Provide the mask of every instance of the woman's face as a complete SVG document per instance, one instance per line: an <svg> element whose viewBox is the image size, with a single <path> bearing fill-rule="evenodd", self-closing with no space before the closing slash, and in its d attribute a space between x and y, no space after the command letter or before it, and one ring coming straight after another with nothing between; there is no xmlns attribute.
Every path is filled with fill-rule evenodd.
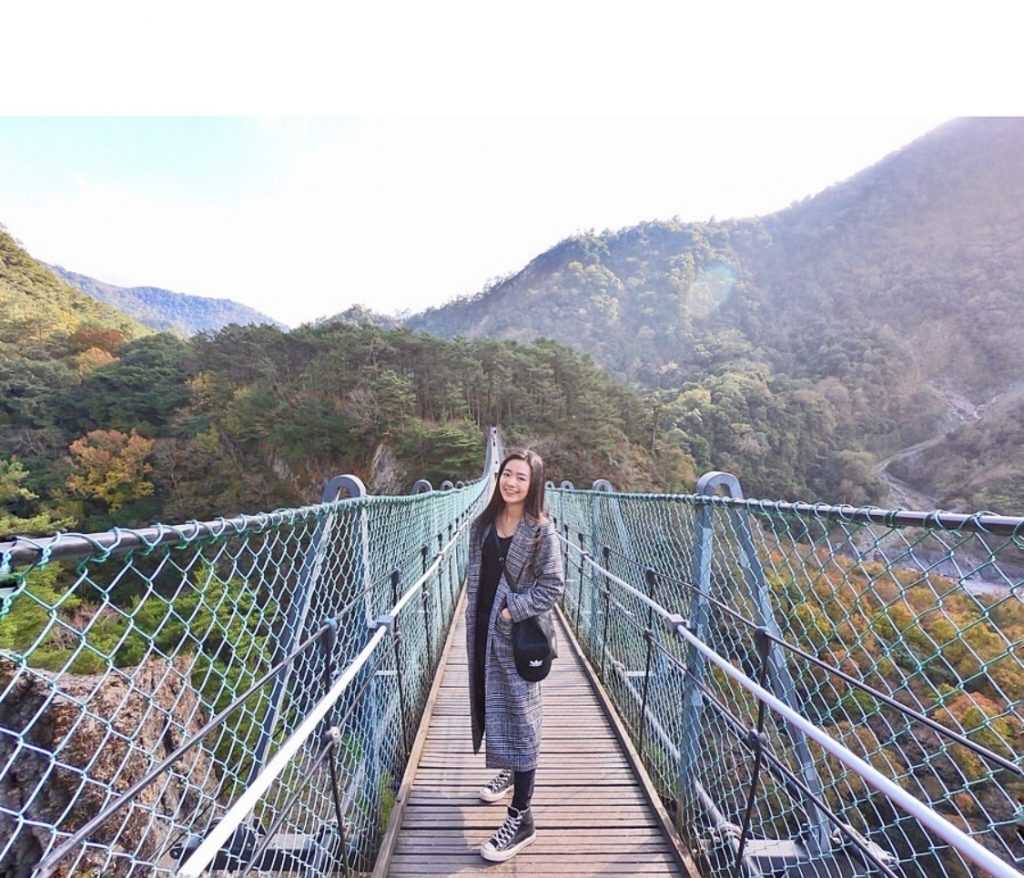
<svg viewBox="0 0 1024 878"><path fill-rule="evenodd" d="M499 478L499 485L502 498L506 504L524 503L530 488L531 470L529 464L522 460L514 459L507 462Z"/></svg>

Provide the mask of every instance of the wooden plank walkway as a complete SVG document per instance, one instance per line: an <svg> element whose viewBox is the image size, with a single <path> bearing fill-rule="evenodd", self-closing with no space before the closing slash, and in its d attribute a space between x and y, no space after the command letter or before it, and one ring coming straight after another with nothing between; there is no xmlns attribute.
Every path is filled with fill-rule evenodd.
<svg viewBox="0 0 1024 878"><path fill-rule="evenodd" d="M493 805L479 800L476 790L496 773L485 767L484 752L472 754L464 621L460 605L425 737L422 733L418 764L407 793L387 875L397 876L504 874L550 878L581 878L585 876L686 875L675 847L665 832L587 674L586 669L559 619L560 656L544 686L544 731L533 802L538 838L533 844L506 864L491 864L481 858L477 849L502 822L511 796Z"/></svg>

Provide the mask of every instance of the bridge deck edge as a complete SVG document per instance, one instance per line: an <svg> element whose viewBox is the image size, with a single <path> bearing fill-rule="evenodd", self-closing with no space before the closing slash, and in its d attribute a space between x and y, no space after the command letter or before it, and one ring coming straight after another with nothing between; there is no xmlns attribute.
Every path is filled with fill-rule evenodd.
<svg viewBox="0 0 1024 878"><path fill-rule="evenodd" d="M671 845L676 859L688 878L703 878L682 842L665 807L650 778L615 707L578 642L560 606L555 606L565 632L575 654L579 659L589 682L614 732L626 755L632 769L638 780L649 805L655 814L663 834Z"/></svg>
<svg viewBox="0 0 1024 878"><path fill-rule="evenodd" d="M416 777L422 752L429 732L434 707L445 673L449 657L456 635L458 616L463 610L466 594L463 582L458 602L455 607L442 653L409 756L399 789L386 826L371 878L386 878L397 843L406 805Z"/></svg>

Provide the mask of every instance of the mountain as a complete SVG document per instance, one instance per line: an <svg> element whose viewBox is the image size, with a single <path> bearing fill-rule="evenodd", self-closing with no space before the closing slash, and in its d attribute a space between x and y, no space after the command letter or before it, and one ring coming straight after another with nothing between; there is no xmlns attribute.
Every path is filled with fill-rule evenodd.
<svg viewBox="0 0 1024 878"><path fill-rule="evenodd" d="M20 338L22 342L41 341L58 332L71 333L84 326L96 326L120 332L127 338L147 333L142 325L110 305L99 302L57 278L41 263L31 257L0 224L0 310L5 341L16 343Z"/></svg>
<svg viewBox="0 0 1024 878"><path fill-rule="evenodd" d="M393 317L376 312L365 306L356 304L339 313L332 316L316 320L313 325L320 326L332 323L340 323L359 326L372 326L383 329L400 329L403 321L400 317Z"/></svg>
<svg viewBox="0 0 1024 878"><path fill-rule="evenodd" d="M401 493L422 477L435 483L477 476L483 448L481 426L500 421L510 442L536 447L546 456L552 479L583 479L611 471L634 487L684 489L694 481L693 462L683 454L654 456L646 449L645 401L583 355L549 341L528 345L486 340L454 341L374 325L379 316L354 308L335 319L287 331L272 325L233 325L187 338L151 330L61 281L8 235L0 231L0 520L0 533L41 533L69 527L87 531L164 519L180 520L302 504L317 498L325 479L339 472L359 473L373 492ZM516 377L528 374L535 384L523 386ZM573 444L562 442L563 431L572 431Z"/></svg>
<svg viewBox="0 0 1024 878"><path fill-rule="evenodd" d="M228 325L270 324L281 327L280 323L254 309L228 299L211 298L175 292L161 288L145 286L125 288L106 283L66 269L58 265L49 265L50 270L62 280L86 293L94 299L112 306L157 331L170 331L185 338L199 332L215 332Z"/></svg>
<svg viewBox="0 0 1024 878"><path fill-rule="evenodd" d="M67 447L58 424L67 409L67 399L84 376L117 360L117 350L153 336L151 331L129 317L62 282L24 250L16 240L0 227L0 427L0 500L0 525L16 529L18 521L40 531L68 525L69 519L32 504L40 489L49 488L43 466L55 465L59 469L59 456ZM45 462L31 477L24 467L24 463Z"/></svg>
<svg viewBox="0 0 1024 878"><path fill-rule="evenodd" d="M526 340L544 336L589 352L616 375L654 390L660 402L660 432L707 467L734 468L759 492L870 502L893 500L894 477L878 464L919 443L926 458L949 461L948 446L979 447L959 431L985 432L986 412L1002 412L999 401L1012 392L1024 365L1024 119L966 119L949 122L842 183L769 216L718 222L656 222L564 240L505 281L478 294L411 317L407 326L441 335ZM1024 501L1024 441L1021 427L1007 440L1008 419L1000 414L1001 441L984 447L1005 449L996 461L955 454L963 474L932 481L926 500L956 506ZM911 461L901 458L901 472L914 475Z"/></svg>

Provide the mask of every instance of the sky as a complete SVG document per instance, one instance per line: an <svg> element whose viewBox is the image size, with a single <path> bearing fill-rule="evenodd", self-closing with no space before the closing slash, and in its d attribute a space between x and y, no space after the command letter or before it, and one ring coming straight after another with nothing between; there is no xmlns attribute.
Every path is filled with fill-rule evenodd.
<svg viewBox="0 0 1024 878"><path fill-rule="evenodd" d="M480 289L489 279L515 271L568 235L677 216L685 220L763 215L847 178L951 117L1024 113L1018 9L999 0L862 1L854 6L807 0L718 0L712 5L649 0L524 0L508 5L466 0L379 0L371 4L292 0L287 8L260 0L183 0L161 7L129 0L52 0L5 9L0 94L0 220L36 257L117 285L148 285L240 301L292 326L360 303L386 313L421 309Z"/></svg>
<svg viewBox="0 0 1024 878"><path fill-rule="evenodd" d="M494 276L513 272L562 239L581 230L617 228L652 219L706 220L767 214L846 178L943 122L942 118L824 119L371 119L319 117L301 118L0 118L0 220L34 257L120 286L151 285L188 293L235 299L292 326L360 304L384 312L415 311L479 289Z"/></svg>

